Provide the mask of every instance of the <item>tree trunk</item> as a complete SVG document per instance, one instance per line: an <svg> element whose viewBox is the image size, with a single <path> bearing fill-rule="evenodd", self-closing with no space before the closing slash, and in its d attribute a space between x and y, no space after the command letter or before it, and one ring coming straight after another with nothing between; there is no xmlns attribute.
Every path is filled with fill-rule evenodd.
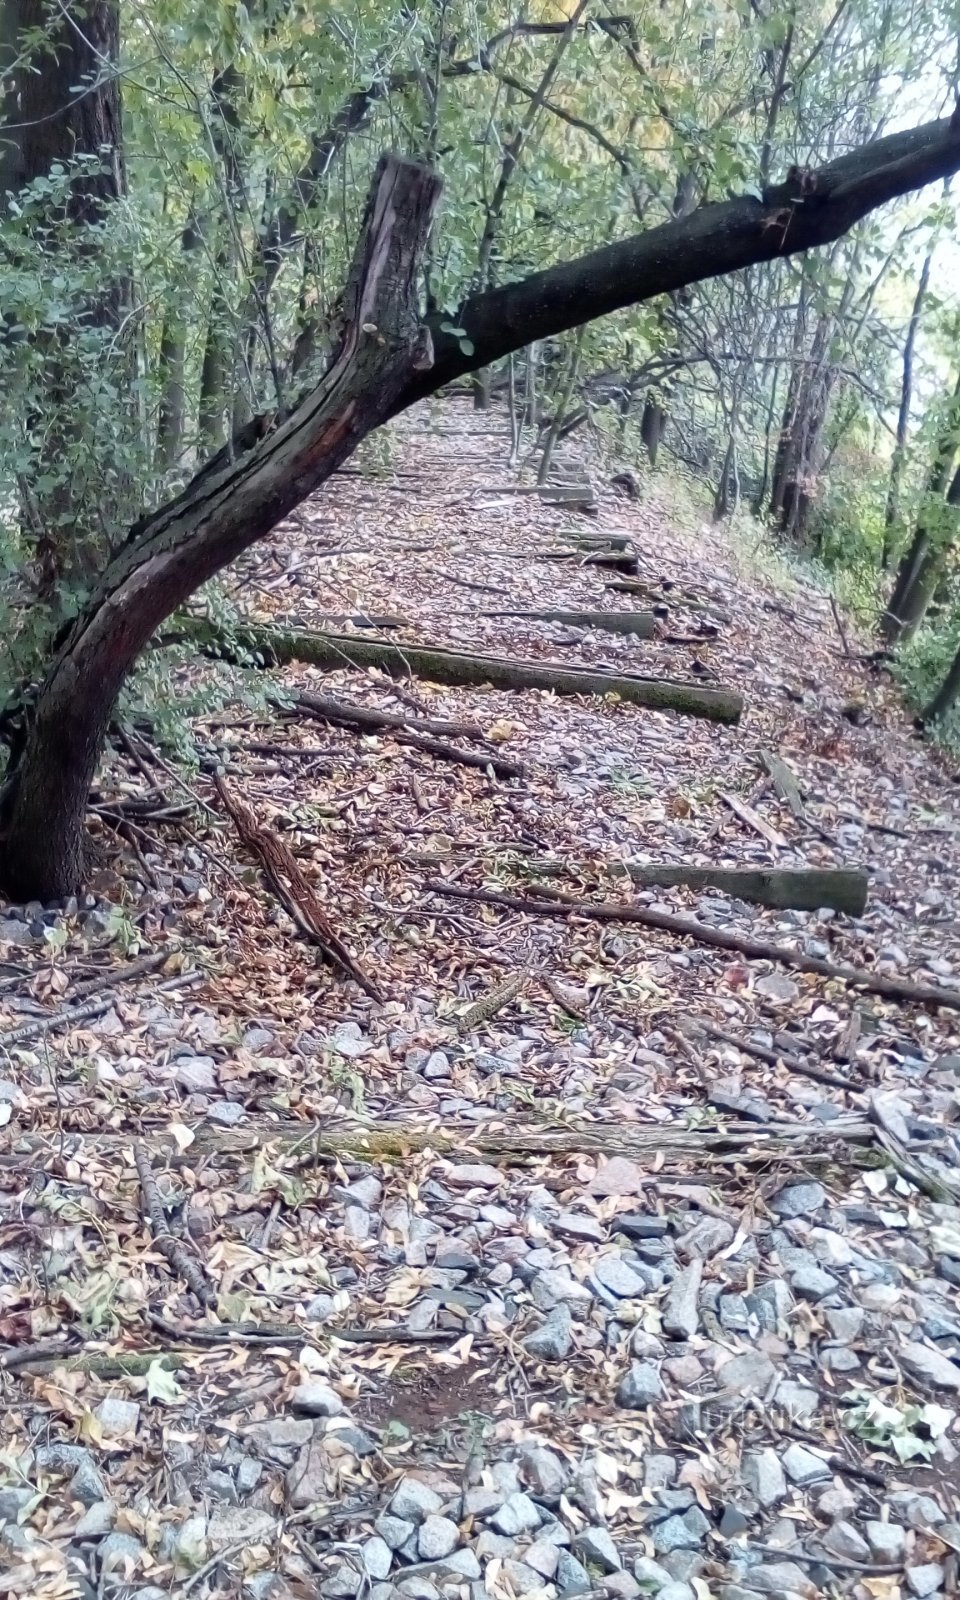
<svg viewBox="0 0 960 1600"><path fill-rule="evenodd" d="M4 796L4 883L14 898L56 898L75 892L83 879L82 842L87 794L117 694L154 631L193 592L262 536L332 473L368 433L386 419L417 365L429 359L417 312L418 270L440 184L424 168L387 156L379 164L345 299L345 325L337 356L320 385L262 439L261 421L205 467L177 499L141 521L108 567L93 598L70 631L30 709L26 741L14 757Z"/></svg>
<svg viewBox="0 0 960 1600"><path fill-rule="evenodd" d="M958 648L945 679L921 715L922 722L926 725L935 722L946 715L955 705L960 694L960 646Z"/></svg>
<svg viewBox="0 0 960 1600"><path fill-rule="evenodd" d="M887 644L895 644L901 639L907 627L915 628L923 614L936 582L930 583L930 564L939 553L944 531L948 533L946 544L950 544L949 531L938 527L944 516L944 496L947 506L956 506L960 501L960 472L947 489L960 440L960 375L957 382L937 441L913 538L899 565L893 589L880 625L881 636ZM929 586L927 602L921 601L924 590Z"/></svg>
<svg viewBox="0 0 960 1600"><path fill-rule="evenodd" d="M882 557L882 568L886 573L891 563L894 531L898 520L901 482L905 460L913 392L913 369L916 340L932 267L933 251L929 250L924 260L907 330L902 360L901 394L885 512Z"/></svg>
<svg viewBox="0 0 960 1600"><path fill-rule="evenodd" d="M8 0L6 15L12 36L19 40L18 61L13 77L17 150L15 165L20 183L27 185L64 171L69 180L62 212L55 197L48 200L48 216L34 225L34 241L51 256L51 271L56 271L57 230L65 219L74 226L78 258L100 253L99 233L110 209L126 192L121 126L118 7L114 0L88 0L81 28L66 6L54 11L45 0ZM42 528L38 550L41 599L51 604L56 619L64 584L89 581L104 553L103 529L134 515L129 440L122 438L105 456L93 415L78 415L76 399L80 369L74 339L58 331L40 335L44 362L44 410L41 424L32 430L39 441L26 483L31 501L31 522ZM88 293L72 309L76 327L118 335L130 305L130 278L107 272L97 293ZM135 408L127 408L131 436L136 428ZM81 171L76 165L79 158L89 158ZM127 388L133 371L126 367Z"/></svg>

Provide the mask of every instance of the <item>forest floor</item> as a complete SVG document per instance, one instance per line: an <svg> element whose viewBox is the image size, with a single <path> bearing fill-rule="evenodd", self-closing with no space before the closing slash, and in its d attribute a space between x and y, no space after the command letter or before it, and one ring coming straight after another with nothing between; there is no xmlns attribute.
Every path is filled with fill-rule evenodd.
<svg viewBox="0 0 960 1600"><path fill-rule="evenodd" d="M960 1538L959 791L938 754L917 740L887 678L849 652L824 594L758 573L721 531L674 509L655 479L631 502L600 480L598 516L576 516L508 487L503 419L448 402L419 410L394 430L391 462L376 477L353 469L244 562L235 591L259 618L313 628L359 613L404 619L385 639L723 684L745 696L739 727L645 709L617 698L461 688L290 665L270 681L404 714L474 726L446 742L523 763L514 780L284 708L210 716L197 735L273 844L285 844L382 1003L322 963L264 883L208 775L185 780L134 741L104 775L96 904L0 908L0 1366L5 1419L0 1475L0 1593L48 1597L420 1600L659 1594L662 1600L844 1595L870 1600L957 1593ZM707 889L626 886L617 861L777 868L860 866L870 875L865 914L764 909ZM654 640L491 612L643 608L570 541L580 534L625 534L658 606ZM748 937L943 993L945 1005L917 1004L736 948ZM697 919L694 936L555 908L558 886L582 898ZM536 911L445 894L436 885L522 897L534 884ZM768 777L771 752L797 777L792 806ZM106 826L121 800L126 840Z"/></svg>

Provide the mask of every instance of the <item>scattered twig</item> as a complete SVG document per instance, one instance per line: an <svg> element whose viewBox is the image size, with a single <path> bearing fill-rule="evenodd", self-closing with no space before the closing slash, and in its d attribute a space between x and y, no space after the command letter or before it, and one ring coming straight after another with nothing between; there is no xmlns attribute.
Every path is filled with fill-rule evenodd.
<svg viewBox="0 0 960 1600"><path fill-rule="evenodd" d="M143 1195L145 1212L151 1226L155 1245L173 1269L188 1285L203 1305L213 1304L215 1295L200 1266L190 1255L181 1241L175 1239L168 1229L162 1198L145 1146L138 1142L134 1147L134 1158Z"/></svg>
<svg viewBox="0 0 960 1600"><path fill-rule="evenodd" d="M786 847L788 840L770 825L750 806L731 793L721 791L720 798L738 818L775 848Z"/></svg>
<svg viewBox="0 0 960 1600"><path fill-rule="evenodd" d="M55 1362L77 1351L81 1340L76 1335L46 1339L27 1345L16 1346L0 1351L0 1369L7 1371L17 1371L31 1367L38 1362Z"/></svg>
<svg viewBox="0 0 960 1600"><path fill-rule="evenodd" d="M49 1017L35 1019L0 1036L0 1050L24 1042L102 1015L108 1011L113 1003L112 989L116 986L112 984L104 996L101 985L101 998L87 1002L82 1005L73 1005ZM161 987L167 992L180 988L192 986L203 981L204 975L199 972L191 972L169 980ZM125 981L121 976L116 982ZM169 952L162 959L168 959Z"/></svg>
<svg viewBox="0 0 960 1600"><path fill-rule="evenodd" d="M777 945L704 924L691 917L675 916L641 906L586 901L563 895L559 891L545 886L538 891L540 898L520 896L433 881L426 886L433 892L545 917L583 916L602 921L635 923L691 939L699 943L733 951L752 959L773 961L797 970L812 973L898 1001L960 1010L960 991L894 978L807 955L788 946Z"/></svg>
<svg viewBox="0 0 960 1600"><path fill-rule="evenodd" d="M408 1329L401 1326L385 1326L361 1327L325 1325L322 1329L316 1328L307 1329L297 1324L258 1322L203 1324L192 1327L175 1326L158 1313L148 1310L146 1316L152 1326L171 1340L206 1345L217 1345L235 1341L258 1345L300 1345L314 1333L317 1337L338 1339L344 1342L376 1345L399 1343L414 1345L444 1345L461 1336L457 1329Z"/></svg>
<svg viewBox="0 0 960 1600"><path fill-rule="evenodd" d="M836 624L845 657L848 661L852 659L852 655L842 618L835 599L831 594L830 604L834 620Z"/></svg>
<svg viewBox="0 0 960 1600"><path fill-rule="evenodd" d="M328 962L356 981L363 991L376 1002L382 1003L382 993L355 960L337 933L294 857L285 843L259 823L253 811L230 792L221 774L216 772L213 782L224 808L233 821L241 840L259 861L270 888L305 937L318 946Z"/></svg>
<svg viewBox="0 0 960 1600"><path fill-rule="evenodd" d="M790 1072L805 1076L816 1082L848 1091L855 1090L859 1085L846 1078L810 1064L795 1054L786 1050L766 1047L724 1031L705 1019L690 1018L684 1025L699 1031L711 1038L730 1045L745 1054L772 1066L783 1064Z"/></svg>

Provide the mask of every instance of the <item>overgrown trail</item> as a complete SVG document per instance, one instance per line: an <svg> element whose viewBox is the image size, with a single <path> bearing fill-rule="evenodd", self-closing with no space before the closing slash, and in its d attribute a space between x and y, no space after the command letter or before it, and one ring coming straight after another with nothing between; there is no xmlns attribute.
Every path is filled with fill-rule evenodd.
<svg viewBox="0 0 960 1600"><path fill-rule="evenodd" d="M602 486L592 519L511 489L502 421L448 402L404 420L379 475L353 471L245 563L236 590L257 623L659 678L740 692L739 726L643 708L622 698L448 686L291 664L270 671L281 704L201 724L201 743L226 776L186 785L133 738L106 777L97 825L114 856L96 887L114 905L0 911L4 1142L0 1256L0 1345L8 1423L0 1593L394 1600L598 1593L682 1600L838 1593L879 1600L956 1591L960 1362L960 1147L957 1142L960 830L951 778L913 734L886 681L850 658L824 595L768 575L721 532L672 511L654 481L635 503ZM654 612L639 633L517 615ZM642 910L656 927L575 911L556 895ZM317 944L360 972L371 994L317 959ZM894 997L909 983L944 992L946 1007ZM750 940L790 958L747 959ZM669 929L675 917L695 918L694 938ZM825 893L842 909L800 910ZM523 770L496 778L489 757Z"/></svg>

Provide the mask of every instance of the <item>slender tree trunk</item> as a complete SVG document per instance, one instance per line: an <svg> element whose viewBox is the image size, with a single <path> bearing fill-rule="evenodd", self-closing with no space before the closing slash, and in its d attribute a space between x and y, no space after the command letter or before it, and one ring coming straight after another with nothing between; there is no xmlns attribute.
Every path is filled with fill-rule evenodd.
<svg viewBox="0 0 960 1600"><path fill-rule="evenodd" d="M960 648L959 646L950 667L941 685L921 714L921 721L926 725L937 721L946 715L954 706L960 696Z"/></svg>
<svg viewBox="0 0 960 1600"><path fill-rule="evenodd" d="M928 602L922 599L929 585L930 569L939 540L938 525L944 518L944 498L960 493L959 473L948 486L960 439L960 375L958 377L937 442L912 540L899 565L893 589L880 625L881 634L886 644L895 644L902 638L906 628L913 630L922 618Z"/></svg>
<svg viewBox="0 0 960 1600"><path fill-rule="evenodd" d="M561 436L564 422L580 369L586 326L582 325L578 331L570 355L566 377L554 406L554 416L544 444L537 479L538 485L546 482L555 448Z"/></svg>
<svg viewBox="0 0 960 1600"><path fill-rule="evenodd" d="M913 392L913 368L916 340L932 267L933 251L929 250L924 260L910 318L908 324L902 360L901 394L885 512L882 557L882 570L889 571L893 550L893 537L898 519L901 483L905 460Z"/></svg>
<svg viewBox="0 0 960 1600"><path fill-rule="evenodd" d="M161 387L157 426L156 460L159 471L166 474L176 463L182 448L186 413L185 365L187 328L182 289L178 284L173 292L163 325L159 355L159 374ZM190 273L202 239L197 217L191 212L181 236L181 258L185 271Z"/></svg>

